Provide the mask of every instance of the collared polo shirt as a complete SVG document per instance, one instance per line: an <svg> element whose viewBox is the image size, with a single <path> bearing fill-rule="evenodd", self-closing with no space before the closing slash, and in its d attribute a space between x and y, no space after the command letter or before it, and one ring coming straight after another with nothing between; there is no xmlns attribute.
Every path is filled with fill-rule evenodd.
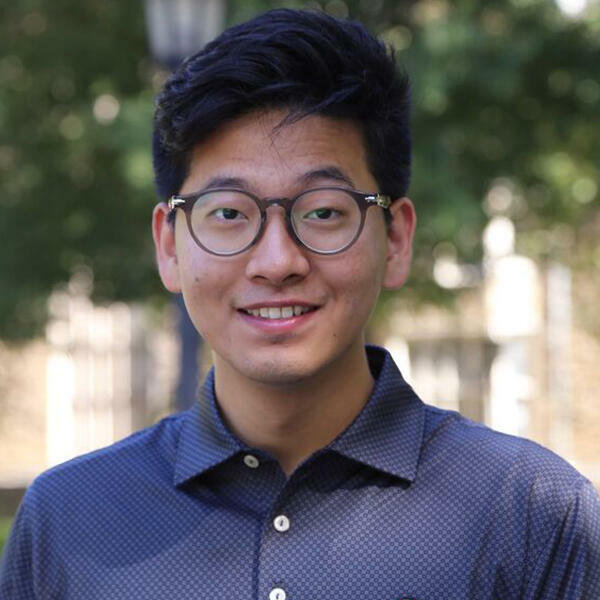
<svg viewBox="0 0 600 600"><path fill-rule="evenodd" d="M240 600L594 600L600 598L600 502L590 483L559 457L531 442L492 431L457 414L424 405L403 379L388 353L372 346L368 351L370 367L376 381L371 397L355 421L336 439L304 461L288 479L272 456L235 438L220 417L211 373L206 380L199 401L191 410L170 417L107 448L85 455L45 472L29 487L17 515L0 570L1 600L231 599Z"/></svg>

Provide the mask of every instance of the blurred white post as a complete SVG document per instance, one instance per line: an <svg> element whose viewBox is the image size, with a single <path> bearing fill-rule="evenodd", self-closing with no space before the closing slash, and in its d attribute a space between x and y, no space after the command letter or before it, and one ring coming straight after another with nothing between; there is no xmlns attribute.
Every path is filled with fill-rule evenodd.
<svg viewBox="0 0 600 600"><path fill-rule="evenodd" d="M529 402L535 393L535 380L532 373L531 339L540 331L542 308L539 277L535 264L531 259L514 254L514 226L510 218L493 216L484 233L485 299L487 333L498 348L497 354L492 363L490 375L490 395L486 421L494 428L507 433L524 435L527 431L529 422Z"/></svg>
<svg viewBox="0 0 600 600"><path fill-rule="evenodd" d="M57 348L52 350L48 360L46 378L47 384L46 407L46 458L48 466L61 463L75 455L75 434L76 430L74 406L75 397L74 386L74 365L69 354Z"/></svg>
<svg viewBox="0 0 600 600"><path fill-rule="evenodd" d="M132 430L131 406L131 386L130 309L124 304L115 304L105 307L94 306L87 296L85 287L81 289L72 282L70 290L53 294L49 304L51 318L47 328L47 337L50 347L47 369L46 422L46 450L48 466L57 464L75 456L110 444Z"/></svg>
<svg viewBox="0 0 600 600"><path fill-rule="evenodd" d="M552 407L552 423L550 433L552 447L563 456L570 456L572 448L571 369L571 332L572 322L571 273L567 266L554 263L548 268L546 278L547 294L546 292L547 328L548 391Z"/></svg>

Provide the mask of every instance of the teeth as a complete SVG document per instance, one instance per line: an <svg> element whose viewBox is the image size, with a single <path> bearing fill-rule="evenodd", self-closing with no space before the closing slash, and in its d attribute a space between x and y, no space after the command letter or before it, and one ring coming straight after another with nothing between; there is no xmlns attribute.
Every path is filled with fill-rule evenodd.
<svg viewBox="0 0 600 600"><path fill-rule="evenodd" d="M294 305L296 306L274 307L262 307L258 309L249 309L245 312L253 316L269 319L291 318L293 316L298 316L311 310L309 307Z"/></svg>

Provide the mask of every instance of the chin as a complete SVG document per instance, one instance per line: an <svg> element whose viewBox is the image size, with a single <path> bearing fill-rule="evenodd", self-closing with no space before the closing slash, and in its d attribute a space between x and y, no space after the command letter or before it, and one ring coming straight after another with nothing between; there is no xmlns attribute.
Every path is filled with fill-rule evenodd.
<svg viewBox="0 0 600 600"><path fill-rule="evenodd" d="M233 364L232 366L245 377L257 383L268 385L290 385L297 384L310 379L321 372L325 366L313 352L309 352L305 349L301 352L287 352L282 349L277 349L263 353L259 352L248 358L241 364Z"/></svg>
<svg viewBox="0 0 600 600"><path fill-rule="evenodd" d="M278 359L262 362L259 364L254 363L245 366L245 376L258 383L269 385L290 385L297 384L314 376L319 369L312 369L307 366L298 364L297 362L290 362Z"/></svg>

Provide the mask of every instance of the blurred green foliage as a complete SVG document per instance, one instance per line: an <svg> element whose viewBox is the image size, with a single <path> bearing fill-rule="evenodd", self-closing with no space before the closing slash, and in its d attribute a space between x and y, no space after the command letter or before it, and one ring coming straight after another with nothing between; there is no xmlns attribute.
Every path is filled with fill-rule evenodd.
<svg viewBox="0 0 600 600"><path fill-rule="evenodd" d="M458 1L334 0L324 3L229 0L229 21L234 24L272 6L320 7L335 14L359 19L396 48L400 64L407 69L413 82L414 170L411 194L420 216L411 289L416 300L439 300L444 292L432 282L431 273L436 247L453 248L461 261L478 262L481 252L481 233L491 211L513 217L527 253L541 258L564 250L565 228L574 233L598 218L598 184L600 177L600 5L591 8L585 18L571 21L560 14L552 0ZM153 98L161 78L148 59L142 2L5 0L0 13L0 240L0 339L22 340L41 332L46 318L46 300L52 289L83 267L94 272L93 298L97 300L161 298L160 285L155 271L149 224L154 198L150 154L150 133ZM489 190L499 182L512 192L508 200L490 198ZM596 241L588 244L582 265L600 260ZM536 235L541 229L558 235Z"/></svg>
<svg viewBox="0 0 600 600"><path fill-rule="evenodd" d="M153 195L149 150L152 107L151 70L146 55L145 26L139 2L109 3L99 0L42 2L37 0L22 0L4 5L0 28L0 128L2 135L0 146L0 235L4 249L0 263L0 338L26 338L39 332L45 321L46 298L56 284L68 280L74 271L84 265L92 268L95 276L94 295L98 300L146 298L158 289L153 264L149 226Z"/></svg>
<svg viewBox="0 0 600 600"><path fill-rule="evenodd" d="M1 553L5 545L9 535L12 521L12 516L11 518L7 517L0 517L0 553Z"/></svg>

